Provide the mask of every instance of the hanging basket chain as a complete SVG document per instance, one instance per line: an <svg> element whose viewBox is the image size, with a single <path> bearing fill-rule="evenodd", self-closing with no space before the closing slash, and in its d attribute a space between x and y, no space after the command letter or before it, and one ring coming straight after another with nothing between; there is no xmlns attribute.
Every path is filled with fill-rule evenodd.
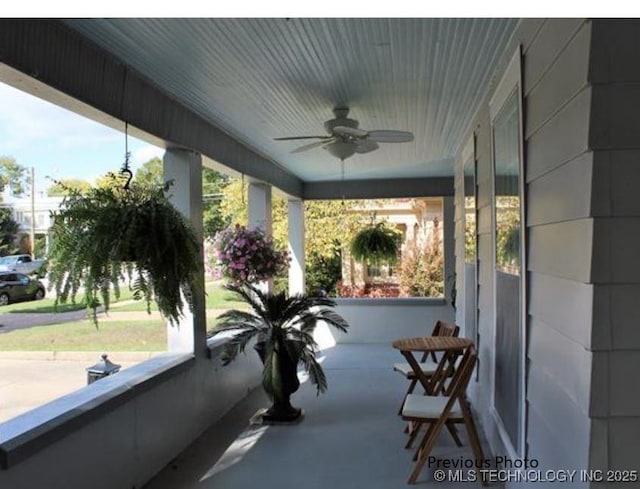
<svg viewBox="0 0 640 489"><path fill-rule="evenodd" d="M241 178L241 200L243 207L245 204L245 177L244 173L242 173Z"/></svg>
<svg viewBox="0 0 640 489"><path fill-rule="evenodd" d="M122 119L125 119L125 159L122 167L120 171L121 174L127 174L127 179L123 187L124 190L129 190L131 181L133 178L133 174L130 168L130 160L131 154L128 148L128 122L124 116L124 112L125 96L127 84L128 71L125 66L122 83L122 91L120 111L120 115Z"/></svg>
<svg viewBox="0 0 640 489"><path fill-rule="evenodd" d="M133 178L133 174L130 168L130 160L131 154L128 148L128 122L125 121L125 159L120 173L127 175L127 180L123 186L124 190L129 190L131 181Z"/></svg>
<svg viewBox="0 0 640 489"><path fill-rule="evenodd" d="M341 174L342 204L343 209L345 206L345 180L344 163L344 159L342 159L341 162Z"/></svg>

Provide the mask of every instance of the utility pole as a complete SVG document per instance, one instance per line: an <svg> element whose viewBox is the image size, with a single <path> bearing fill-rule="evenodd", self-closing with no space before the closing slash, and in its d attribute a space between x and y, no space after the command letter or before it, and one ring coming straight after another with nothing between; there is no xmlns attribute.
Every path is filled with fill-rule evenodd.
<svg viewBox="0 0 640 489"><path fill-rule="evenodd" d="M35 170L33 166L31 168L31 204L30 235L31 255L32 259L35 259Z"/></svg>

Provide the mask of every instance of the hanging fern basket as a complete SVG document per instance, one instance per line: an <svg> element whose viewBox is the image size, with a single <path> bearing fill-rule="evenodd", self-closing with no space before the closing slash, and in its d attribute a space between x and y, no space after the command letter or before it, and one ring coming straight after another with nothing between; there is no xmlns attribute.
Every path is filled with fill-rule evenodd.
<svg viewBox="0 0 640 489"><path fill-rule="evenodd" d="M186 306L192 309L192 299L202 268L199 242L191 225L181 213L173 207L166 194L171 184L162 187L132 183L128 189L115 185L104 188L95 188L85 195L73 194L65 198L60 210L56 215L52 229L52 245L49 252L50 288L55 288L57 304L75 300L78 291L84 291L84 299L97 325L96 306L101 303L108 311L112 295L119 297L121 282L131 284L134 299L146 300L148 312L153 299L162 315L174 323L178 322Z"/></svg>
<svg viewBox="0 0 640 489"><path fill-rule="evenodd" d="M364 229L357 233L351 242L350 247L350 251L354 259L360 262L371 264L395 263L397 260L401 242L401 234L381 222L370 227Z"/></svg>

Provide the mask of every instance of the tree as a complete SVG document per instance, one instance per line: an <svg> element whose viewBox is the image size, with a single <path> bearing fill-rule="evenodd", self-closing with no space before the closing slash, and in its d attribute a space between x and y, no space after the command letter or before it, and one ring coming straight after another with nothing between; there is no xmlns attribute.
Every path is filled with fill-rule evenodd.
<svg viewBox="0 0 640 489"><path fill-rule="evenodd" d="M341 277L342 263L341 265L342 250L347 246L354 234L366 224L366 216L353 210L363 207L363 201L350 200L344 201L334 200L330 201L305 201L305 247L306 285L307 293L314 294L320 291L332 293ZM228 225L248 225L248 206L247 185L240 180L232 179L222 190L224 197L220 205L221 214L228 220ZM272 217L273 239L279 247L288 246L288 214L286 198L276 195L272 199Z"/></svg>
<svg viewBox="0 0 640 489"><path fill-rule="evenodd" d="M4 191L6 186L10 187L15 195L21 195L24 191L28 180L27 175L27 169L16 162L15 158L8 156L0 156L0 192Z"/></svg>
<svg viewBox="0 0 640 489"><path fill-rule="evenodd" d="M141 183L162 185L164 181L163 163L162 159L158 157L154 157L143 164L135 173L135 180Z"/></svg>
<svg viewBox="0 0 640 489"><path fill-rule="evenodd" d="M18 248L17 252L20 254L27 254L32 255L32 246L31 242L30 235L26 233L22 233L19 239L18 244Z"/></svg>
<svg viewBox="0 0 640 489"><path fill-rule="evenodd" d="M156 185L160 186L164 183L163 168L163 164L162 159L158 157L154 157L144 163L134 174L134 181L147 185ZM128 176L120 171L113 171L101 176L96 179L96 187L101 188L110 188L122 186L126 183Z"/></svg>
<svg viewBox="0 0 640 489"><path fill-rule="evenodd" d="M247 226L248 224L248 197L246 185L239 179L230 179L228 183L222 190L223 197L220 203L220 210L222 214L229 221L229 225L233 226L237 224Z"/></svg>
<svg viewBox="0 0 640 489"><path fill-rule="evenodd" d="M43 235L36 235L35 240L35 244L34 248L33 253L36 258L40 258L45 257L46 253L46 237Z"/></svg>
<svg viewBox="0 0 640 489"><path fill-rule="evenodd" d="M230 219L223 214L221 203L223 196L223 191L229 183L229 177L216 171L205 167L203 170L203 225L205 238L212 238L220 231L228 227L230 223Z"/></svg>
<svg viewBox="0 0 640 489"><path fill-rule="evenodd" d="M10 208L0 208L0 255L3 256L17 253L16 239L19 227L18 223L12 219L12 212Z"/></svg>
<svg viewBox="0 0 640 489"><path fill-rule="evenodd" d="M202 179L203 183L203 220L204 234L205 238L214 236L220 231L229 225L229 219L221 213L220 202L222 196L221 191L228 183L228 177L216 171L206 167L203 167ZM163 161L158 157L154 157L145 163L136 171L135 180L141 182L160 185L164 182Z"/></svg>
<svg viewBox="0 0 640 489"><path fill-rule="evenodd" d="M8 186L12 189L14 194L19 195L23 193L27 182L26 173L26 168L18 164L13 157L0 155L0 194ZM16 253L18 249L16 244L19 225L12 217L12 210L9 208L0 208L0 256Z"/></svg>
<svg viewBox="0 0 640 489"><path fill-rule="evenodd" d="M47 190L47 195L50 197L56 197L69 195L70 192L77 192L83 195L87 193L92 187L88 181L82 179L72 178L66 178L55 181Z"/></svg>
<svg viewBox="0 0 640 489"><path fill-rule="evenodd" d="M95 183L95 187L105 189L117 187L122 187L125 183L128 177L125 175L118 172L111 172L97 178Z"/></svg>
<svg viewBox="0 0 640 489"><path fill-rule="evenodd" d="M322 291L334 295L337 283L342 279L342 256L354 236L366 223L361 213L355 212L356 208L362 206L362 201L350 200L343 201L332 200L328 201L305 201L305 243L306 285L308 293L315 293Z"/></svg>

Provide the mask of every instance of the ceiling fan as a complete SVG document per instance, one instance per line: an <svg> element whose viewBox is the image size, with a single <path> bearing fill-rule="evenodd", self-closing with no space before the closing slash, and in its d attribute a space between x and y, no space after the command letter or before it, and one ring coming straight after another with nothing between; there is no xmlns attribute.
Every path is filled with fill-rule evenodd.
<svg viewBox="0 0 640 489"><path fill-rule="evenodd" d="M346 118L350 109L341 107L333 110L335 118L325 122L324 127L329 135L315 136L299 136L274 138L279 141L289 140L319 139L319 140L294 149L291 153L300 153L318 147L322 147L341 160L348 158L356 153L361 154L369 153L379 148L378 143L400 143L413 141L414 136L411 132L391 130L373 130L369 131L358 128L359 122L354 119Z"/></svg>

